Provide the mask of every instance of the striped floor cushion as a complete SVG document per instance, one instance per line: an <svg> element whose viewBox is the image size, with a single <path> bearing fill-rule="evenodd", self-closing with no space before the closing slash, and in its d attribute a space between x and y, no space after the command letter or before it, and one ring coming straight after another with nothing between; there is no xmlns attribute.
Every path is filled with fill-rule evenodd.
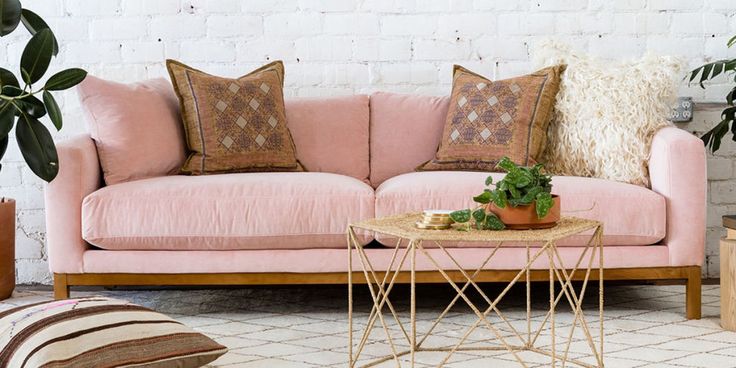
<svg viewBox="0 0 736 368"><path fill-rule="evenodd" d="M189 368L202 366L216 359L227 352L227 348L171 318L143 307L120 300L101 297L90 297L37 303L0 311L0 368L48 368L70 367L79 368L129 367L168 367Z"/></svg>

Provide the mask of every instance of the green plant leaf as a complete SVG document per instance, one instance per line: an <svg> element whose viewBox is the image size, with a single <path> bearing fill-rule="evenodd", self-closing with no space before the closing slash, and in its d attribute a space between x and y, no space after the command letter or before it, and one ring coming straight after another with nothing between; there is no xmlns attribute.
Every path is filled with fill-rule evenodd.
<svg viewBox="0 0 736 368"><path fill-rule="evenodd" d="M37 14L27 9L22 9L21 16L21 21L29 32L34 35L39 31L43 29L50 29L46 22ZM53 42L53 54L55 57L58 53L58 43L55 37L52 32Z"/></svg>
<svg viewBox="0 0 736 368"><path fill-rule="evenodd" d="M39 80L45 73L49 65L53 52L53 33L48 29L42 29L35 34L29 41L24 50L21 57L21 70L24 80L27 84L32 84Z"/></svg>
<svg viewBox="0 0 736 368"><path fill-rule="evenodd" d="M0 18L2 25L0 28L0 36L4 36L9 34L14 31L17 27L21 20L21 12L22 8L21 4L19 0L0 0Z"/></svg>
<svg viewBox="0 0 736 368"><path fill-rule="evenodd" d="M505 171L510 172L517 168L517 166L507 157L505 156L498 162L497 167L498 168L504 169Z"/></svg>
<svg viewBox="0 0 736 368"><path fill-rule="evenodd" d="M473 201L479 203L483 204L487 204L491 202L491 192L489 191L484 191L484 192L477 196L473 197Z"/></svg>
<svg viewBox="0 0 736 368"><path fill-rule="evenodd" d="M12 129L15 119L15 113L16 109L11 102L5 101L0 107L0 138L5 138Z"/></svg>
<svg viewBox="0 0 736 368"><path fill-rule="evenodd" d="M1 138L0 139L0 160L2 159L7 150L8 145L9 141L9 136L6 135L5 137ZM2 167L2 165L0 165L0 170Z"/></svg>
<svg viewBox="0 0 736 368"><path fill-rule="evenodd" d="M24 112L33 117L38 119L46 115L46 109L43 102L34 96L30 95L18 100L15 100L15 102ZM21 114L16 110L17 115Z"/></svg>
<svg viewBox="0 0 736 368"><path fill-rule="evenodd" d="M536 199L536 212L539 219L542 219L547 216L548 213L554 204L554 202L551 194L546 192L542 192L537 194Z"/></svg>
<svg viewBox="0 0 736 368"><path fill-rule="evenodd" d="M543 189L541 186L537 186L531 188L522 196L518 202L519 204L526 205L530 204L536 199L537 195L543 191Z"/></svg>
<svg viewBox="0 0 736 368"><path fill-rule="evenodd" d="M480 208L478 209L477 209L472 212L472 216L475 221L476 227L478 230L482 230L484 227L484 221L486 217L485 209L484 208Z"/></svg>
<svg viewBox="0 0 736 368"><path fill-rule="evenodd" d="M494 194L493 202L497 207L501 208L505 208L508 203L508 200L507 195L505 191L495 191L495 196Z"/></svg>
<svg viewBox="0 0 736 368"><path fill-rule="evenodd" d="M49 91L43 91L43 102L48 112L50 119L56 128L57 130L61 130L62 126L62 115L58 105L52 95Z"/></svg>
<svg viewBox="0 0 736 368"><path fill-rule="evenodd" d="M515 185L510 185L508 186L508 190L510 193L512 198L514 199L518 199L521 197L521 193L520 192Z"/></svg>
<svg viewBox="0 0 736 368"><path fill-rule="evenodd" d="M86 78L87 74L85 70L78 68L71 68L59 72L51 76L46 83L44 88L47 90L64 90L72 87L80 83Z"/></svg>
<svg viewBox="0 0 736 368"><path fill-rule="evenodd" d="M6 85L13 86L20 88L18 81L14 74L8 70L3 68L0 68L0 88L1 88Z"/></svg>
<svg viewBox="0 0 736 368"><path fill-rule="evenodd" d="M6 85L2 87L2 94L9 97L15 97L19 96L24 93L23 92L21 88L11 85Z"/></svg>
<svg viewBox="0 0 736 368"><path fill-rule="evenodd" d="M485 181L485 185L488 186L492 185L493 183L493 178L492 176L488 176Z"/></svg>
<svg viewBox="0 0 736 368"><path fill-rule="evenodd" d="M454 221L458 223L465 223L469 221L471 217L471 210L469 209L463 209L465 210L460 210L451 212L450 214L450 218Z"/></svg>
<svg viewBox="0 0 736 368"><path fill-rule="evenodd" d="M487 213L485 219L484 224L484 228L490 230L501 230L505 229L505 224L493 213Z"/></svg>
<svg viewBox="0 0 736 368"><path fill-rule="evenodd" d="M729 39L727 43L727 47L729 47L729 48L736 44L736 35L735 35L730 39Z"/></svg>
<svg viewBox="0 0 736 368"><path fill-rule="evenodd" d="M57 176L59 167L57 151L51 135L44 125L35 118L26 114L22 114L19 118L16 130L16 138L21 152L27 164L35 174L45 181L50 182Z"/></svg>

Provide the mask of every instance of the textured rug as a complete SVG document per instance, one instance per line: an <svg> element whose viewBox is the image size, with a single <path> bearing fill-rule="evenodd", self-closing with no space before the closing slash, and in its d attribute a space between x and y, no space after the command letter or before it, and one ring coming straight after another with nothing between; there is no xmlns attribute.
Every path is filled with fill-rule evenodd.
<svg viewBox="0 0 736 368"><path fill-rule="evenodd" d="M214 363L212 367L346 367L348 357L348 336L346 287L260 288L170 290L118 290L90 289L80 292L72 292L72 296L102 295L129 300L167 314L204 333L230 348L230 352ZM703 320L689 321L684 318L684 286L607 286L605 290L604 361L607 367L736 367L736 333L723 331L719 325L719 290L717 286L705 286L703 292ZM525 290L518 288L505 297L500 309L508 323L491 312L488 319L493 329L482 324L466 337L468 346L490 345L500 347L503 341L516 344L514 329L526 336ZM455 345L478 319L466 303L458 302L426 341L425 346ZM421 335L455 295L449 287L424 285L417 290L417 331ZM387 329L377 320L359 360L364 363L392 352L385 343L387 330L399 349L406 345L403 333L387 309L383 316ZM457 351L448 361L447 367L521 367L514 355L500 351ZM356 346L367 323L372 303L370 294L364 287L356 290L354 336ZM23 304L51 299L51 291L20 286L12 298L0 303L0 310ZM558 354L566 349L560 341L568 338L574 320L572 310L563 298L555 318ZM589 363L595 362L579 323L575 322L568 356ZM549 299L545 285L533 287L532 327L539 327L544 319ZM401 285L391 292L393 304L403 324L408 321L409 290ZM585 312L593 338L598 339L598 322L595 308L597 289L590 287L586 293ZM427 352L416 355L417 366L435 366L447 356L446 352ZM517 355L531 367L549 367L549 357L525 352ZM551 335L548 330L541 332L536 345L551 349ZM493 285L483 287L491 299L499 293L500 287ZM476 295L471 298L481 310L485 308L483 299ZM378 366L396 367L394 360ZM400 366L409 366L404 358Z"/></svg>

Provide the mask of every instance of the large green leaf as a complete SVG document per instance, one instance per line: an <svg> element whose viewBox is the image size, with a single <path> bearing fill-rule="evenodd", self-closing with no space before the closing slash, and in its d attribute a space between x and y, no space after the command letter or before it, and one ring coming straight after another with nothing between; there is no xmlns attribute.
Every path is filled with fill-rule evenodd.
<svg viewBox="0 0 736 368"><path fill-rule="evenodd" d="M502 230L505 228L505 224L498 218L496 214L492 213L487 213L485 219L484 224L484 228L490 230Z"/></svg>
<svg viewBox="0 0 736 368"><path fill-rule="evenodd" d="M8 146L9 138L8 136L3 137L5 138L0 138L0 161L4 155L6 151ZM0 164L0 171L2 168L2 164Z"/></svg>
<svg viewBox="0 0 736 368"><path fill-rule="evenodd" d="M4 36L14 31L17 27L21 20L21 11L22 7L19 0L0 0L0 20L2 24L0 28L0 36Z"/></svg>
<svg viewBox="0 0 736 368"><path fill-rule="evenodd" d="M0 138L5 138L12 129L14 123L15 117L14 112L17 109L9 102L4 102L0 107Z"/></svg>
<svg viewBox="0 0 736 368"><path fill-rule="evenodd" d="M50 29L46 22L39 16L35 13L27 9L22 9L21 17L21 21L29 32L34 35L39 31L43 29ZM58 53L58 42L52 32L53 42L53 54L55 57Z"/></svg>
<svg viewBox="0 0 736 368"><path fill-rule="evenodd" d="M483 204L487 204L491 202L492 196L490 191L486 190L484 192L477 196L473 197L473 201L479 203Z"/></svg>
<svg viewBox="0 0 736 368"><path fill-rule="evenodd" d="M48 67L53 54L53 33L48 29L42 29L35 34L29 41L24 50L21 57L21 73L26 83L31 84L39 80L45 73Z"/></svg>
<svg viewBox="0 0 736 368"><path fill-rule="evenodd" d="M479 231L484 229L484 223L486 216L485 209L483 208L478 208L472 212L472 216L475 221L476 227Z"/></svg>
<svg viewBox="0 0 736 368"><path fill-rule="evenodd" d="M27 164L35 174L45 181L50 182L57 176L59 167L57 151L51 135L44 125L36 119L24 113L19 119L16 129L16 138L21 152Z"/></svg>
<svg viewBox="0 0 736 368"><path fill-rule="evenodd" d="M64 90L72 87L78 84L83 81L86 77L87 73L85 70L77 68L71 68L59 72L50 77L46 83L44 88L47 90Z"/></svg>
<svg viewBox="0 0 736 368"><path fill-rule="evenodd" d="M9 140L9 136L6 135L5 137L0 139L0 159L2 159L7 150Z"/></svg>
<svg viewBox="0 0 736 368"><path fill-rule="evenodd" d="M7 85L14 86L19 88L19 84L17 79L13 73L6 69L2 68L0 68L0 88Z"/></svg>
<svg viewBox="0 0 736 368"><path fill-rule="evenodd" d="M49 115L49 117L57 130L61 130L62 126L62 115L58 105L53 97L49 91L43 91L43 101L45 105Z"/></svg>
<svg viewBox="0 0 736 368"><path fill-rule="evenodd" d="M542 219L547 216L548 213L554 204L553 198L550 193L545 192L537 193L536 200L536 212L539 219Z"/></svg>
<svg viewBox="0 0 736 368"><path fill-rule="evenodd" d="M471 210L469 209L463 209L465 210L461 210L450 212L450 216L452 220L458 223L464 223L469 221L471 217Z"/></svg>
<svg viewBox="0 0 736 368"><path fill-rule="evenodd" d="M40 118L46 115L46 109L43 102L31 94L18 100L15 100L15 103L27 114L35 118ZM18 115L18 113L15 114Z"/></svg>

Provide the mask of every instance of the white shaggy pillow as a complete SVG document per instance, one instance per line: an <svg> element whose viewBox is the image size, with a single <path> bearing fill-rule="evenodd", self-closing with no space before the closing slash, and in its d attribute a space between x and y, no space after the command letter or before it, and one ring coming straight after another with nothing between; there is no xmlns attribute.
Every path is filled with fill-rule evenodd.
<svg viewBox="0 0 736 368"><path fill-rule="evenodd" d="M682 78L683 64L678 58L663 56L646 56L637 60L613 63L576 53L566 46L552 41L546 41L539 44L535 54L536 63L546 66L563 63L568 65L562 77L554 114L548 130L548 144L542 159L551 174L594 177L646 186L650 186L647 167L652 138L659 129L672 124L666 120L677 92L678 83Z"/></svg>

